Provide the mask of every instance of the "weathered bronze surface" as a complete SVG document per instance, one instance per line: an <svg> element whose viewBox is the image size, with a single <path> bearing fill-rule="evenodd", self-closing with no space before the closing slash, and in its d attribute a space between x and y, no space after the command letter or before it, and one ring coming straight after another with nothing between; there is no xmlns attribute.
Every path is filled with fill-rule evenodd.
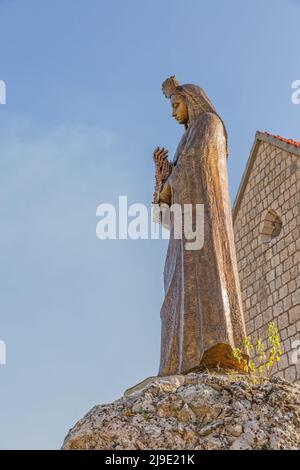
<svg viewBox="0 0 300 470"><path fill-rule="evenodd" d="M239 346L245 335L245 330L235 250L227 169L227 134L224 124L204 91L198 86L189 84L180 86L174 76L163 83L163 91L166 97L170 98L175 119L186 128L180 141L172 162L167 161L167 150L156 148L153 156L156 166L156 184L153 202L171 204L192 204L193 210L196 204L204 204L204 246L197 250L186 250L185 245L185 235L180 239L174 238L174 217L170 221L170 237L164 271L164 282L165 296L161 311L162 330L161 335L161 354L158 376L187 373L192 370L221 368L240 369L240 365L231 357L232 348Z"/></svg>

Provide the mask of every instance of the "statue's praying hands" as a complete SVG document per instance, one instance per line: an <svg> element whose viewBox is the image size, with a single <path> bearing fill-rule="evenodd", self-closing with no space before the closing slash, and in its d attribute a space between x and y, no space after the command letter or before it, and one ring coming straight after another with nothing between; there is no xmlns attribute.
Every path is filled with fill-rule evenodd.
<svg viewBox="0 0 300 470"><path fill-rule="evenodd" d="M153 204L157 204L162 201L160 197L160 193L162 190L163 186L170 174L172 170L172 163L168 159L168 150L164 148L157 147L153 153L153 158L155 165L155 191L153 197Z"/></svg>
<svg viewBox="0 0 300 470"><path fill-rule="evenodd" d="M153 158L155 163L159 165L168 157L168 150L164 148L156 147L156 148L153 153Z"/></svg>

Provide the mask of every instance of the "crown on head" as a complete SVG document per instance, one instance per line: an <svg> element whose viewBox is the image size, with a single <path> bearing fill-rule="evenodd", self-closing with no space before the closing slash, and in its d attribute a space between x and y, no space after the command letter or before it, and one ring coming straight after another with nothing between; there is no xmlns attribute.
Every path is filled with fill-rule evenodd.
<svg viewBox="0 0 300 470"><path fill-rule="evenodd" d="M180 86L179 82L178 81L175 76L174 74L173 76L172 76L164 81L162 85L162 90L166 98L170 98L171 96L175 91L178 86Z"/></svg>

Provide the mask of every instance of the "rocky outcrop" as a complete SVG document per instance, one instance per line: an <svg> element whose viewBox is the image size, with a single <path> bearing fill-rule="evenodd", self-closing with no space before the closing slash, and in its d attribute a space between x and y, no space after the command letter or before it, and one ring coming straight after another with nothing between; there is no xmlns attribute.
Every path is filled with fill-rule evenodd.
<svg viewBox="0 0 300 470"><path fill-rule="evenodd" d="M111 404L96 406L71 429L64 441L63 449L111 449L115 450L132 449L185 449L189 450L264 449L300 449L300 387L292 384L280 378L274 378L259 384L253 384L249 377L223 374L199 373L166 377L152 377L125 392L124 396Z"/></svg>

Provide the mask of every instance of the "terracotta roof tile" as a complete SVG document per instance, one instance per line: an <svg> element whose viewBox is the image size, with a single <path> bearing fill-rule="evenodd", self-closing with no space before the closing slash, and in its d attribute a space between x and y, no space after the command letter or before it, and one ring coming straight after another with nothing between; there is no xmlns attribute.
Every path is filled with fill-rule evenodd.
<svg viewBox="0 0 300 470"><path fill-rule="evenodd" d="M287 139L282 137L278 135L274 135L268 132L265 132L263 133L269 136L273 137L281 141L294 146L300 148L300 142L291 139Z"/></svg>

